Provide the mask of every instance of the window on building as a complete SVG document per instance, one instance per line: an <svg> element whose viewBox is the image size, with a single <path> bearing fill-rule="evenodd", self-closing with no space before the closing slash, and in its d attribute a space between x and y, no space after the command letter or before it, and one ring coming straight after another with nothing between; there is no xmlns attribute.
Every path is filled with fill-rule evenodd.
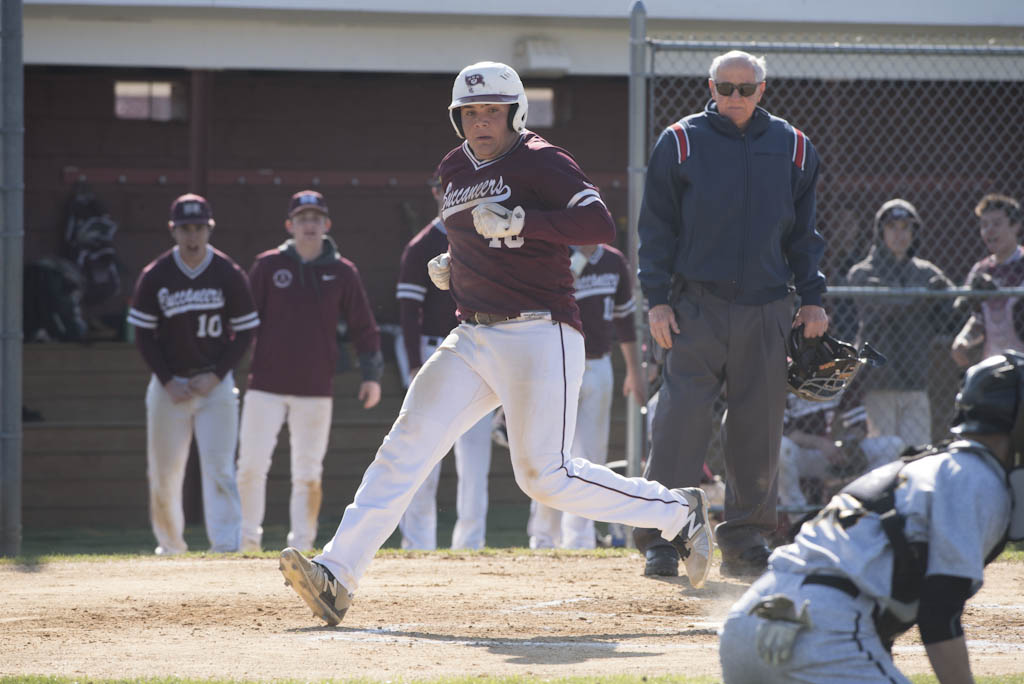
<svg viewBox="0 0 1024 684"><path fill-rule="evenodd" d="M115 101L115 116L120 119L163 121L182 120L186 118L187 104L183 87L177 83L166 81L116 81L114 89Z"/></svg>
<svg viewBox="0 0 1024 684"><path fill-rule="evenodd" d="M531 129L552 128L555 124L554 88L525 88L526 94L529 105L527 127Z"/></svg>

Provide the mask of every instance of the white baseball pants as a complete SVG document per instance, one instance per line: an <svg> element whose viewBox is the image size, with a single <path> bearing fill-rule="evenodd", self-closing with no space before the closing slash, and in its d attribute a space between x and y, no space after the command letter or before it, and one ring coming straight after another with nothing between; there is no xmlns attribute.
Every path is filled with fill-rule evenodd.
<svg viewBox="0 0 1024 684"><path fill-rule="evenodd" d="M333 399L329 397L305 397L272 393L258 390L247 390L243 403L239 440L238 487L241 499L242 523L242 550L259 550L262 539L266 497L266 480L281 427L287 421L290 439L291 492L289 506L290 529L287 539L288 545L304 550L314 548L317 532L317 523L322 497L322 468L331 429Z"/></svg>
<svg viewBox="0 0 1024 684"><path fill-rule="evenodd" d="M192 437L196 439L199 456L206 531L213 552L238 551L240 539L240 502L235 480L235 453L238 430L238 392L234 384L233 375L230 371L207 397L195 397L176 404L156 377L152 376L146 392L147 426L147 475L149 483L151 524L158 544L157 553L163 555L182 553L188 550L184 537L183 484Z"/></svg>
<svg viewBox="0 0 1024 684"><path fill-rule="evenodd" d="M492 411L457 439L454 446L455 464L458 477L456 503L457 519L453 530L451 549L479 549L485 547L486 521L488 506L488 480L491 456L491 427ZM437 513L436 498L442 464L438 463L417 491L399 523L402 536L402 549L432 550L437 548ZM421 359L428 359L444 339L423 335L421 339ZM395 347L403 352L398 358L405 358L404 345L399 337ZM409 385L406 362L403 377L404 384Z"/></svg>
<svg viewBox="0 0 1024 684"><path fill-rule="evenodd" d="M584 363L583 336L570 326L542 319L512 321L488 326L463 324L457 327L414 378L397 419L367 471L332 540L314 560L328 568L349 592L355 592L376 551L392 533L420 485L461 435L499 405L504 405L513 468L517 484L530 496L547 505L585 517L662 530L665 539L673 539L682 528L688 509L685 499L657 483L639 478L625 478L600 465L569 457Z"/></svg>
<svg viewBox="0 0 1024 684"><path fill-rule="evenodd" d="M571 453L574 458L581 458L602 465L607 462L612 396L614 381L612 364L610 354L597 359L587 359L579 396L577 418ZM531 504L531 509L527 527L530 549L549 548L590 549L596 546L594 521L541 504L534 500Z"/></svg>
<svg viewBox="0 0 1024 684"><path fill-rule="evenodd" d="M918 445L931 443L931 415L929 398L925 390L870 390L865 393L863 403L867 416L869 437L892 435L899 436L907 445Z"/></svg>

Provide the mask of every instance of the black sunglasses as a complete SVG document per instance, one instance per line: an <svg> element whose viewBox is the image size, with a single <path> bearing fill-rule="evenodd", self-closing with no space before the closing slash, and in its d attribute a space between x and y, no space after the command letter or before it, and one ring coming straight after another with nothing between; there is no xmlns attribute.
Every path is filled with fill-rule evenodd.
<svg viewBox="0 0 1024 684"><path fill-rule="evenodd" d="M751 97L756 91L759 83L748 83L736 84L728 82L715 82L715 87L718 93L724 97L728 97L732 95L734 91L738 89L739 93L742 97Z"/></svg>

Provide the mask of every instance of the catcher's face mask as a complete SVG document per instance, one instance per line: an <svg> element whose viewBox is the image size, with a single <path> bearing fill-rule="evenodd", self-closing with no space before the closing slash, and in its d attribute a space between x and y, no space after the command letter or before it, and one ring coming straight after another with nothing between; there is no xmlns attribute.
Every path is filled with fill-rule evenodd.
<svg viewBox="0 0 1024 684"><path fill-rule="evenodd" d="M850 344L839 340L826 333L818 338L804 338L802 325L792 330L789 341L789 358L787 379L789 390L799 397L813 401L827 401L836 397L847 387L863 364L884 365L886 358L865 343L859 352Z"/></svg>

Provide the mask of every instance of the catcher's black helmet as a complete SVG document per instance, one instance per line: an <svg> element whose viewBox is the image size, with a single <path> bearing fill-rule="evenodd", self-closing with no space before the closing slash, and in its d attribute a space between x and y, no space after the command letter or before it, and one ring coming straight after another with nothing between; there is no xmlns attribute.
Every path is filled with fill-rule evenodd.
<svg viewBox="0 0 1024 684"><path fill-rule="evenodd" d="M1009 349L982 361L968 369L962 387L956 397L955 404L956 413L950 429L954 434L973 433L977 434L1010 433L1015 452L1024 449L1024 354Z"/></svg>
<svg viewBox="0 0 1024 684"><path fill-rule="evenodd" d="M836 397L845 389L863 364L882 365L887 359L865 343L859 352L853 345L835 338L827 333L818 338L804 338L802 325L792 329L789 340L788 387L793 394L810 401L827 401Z"/></svg>

